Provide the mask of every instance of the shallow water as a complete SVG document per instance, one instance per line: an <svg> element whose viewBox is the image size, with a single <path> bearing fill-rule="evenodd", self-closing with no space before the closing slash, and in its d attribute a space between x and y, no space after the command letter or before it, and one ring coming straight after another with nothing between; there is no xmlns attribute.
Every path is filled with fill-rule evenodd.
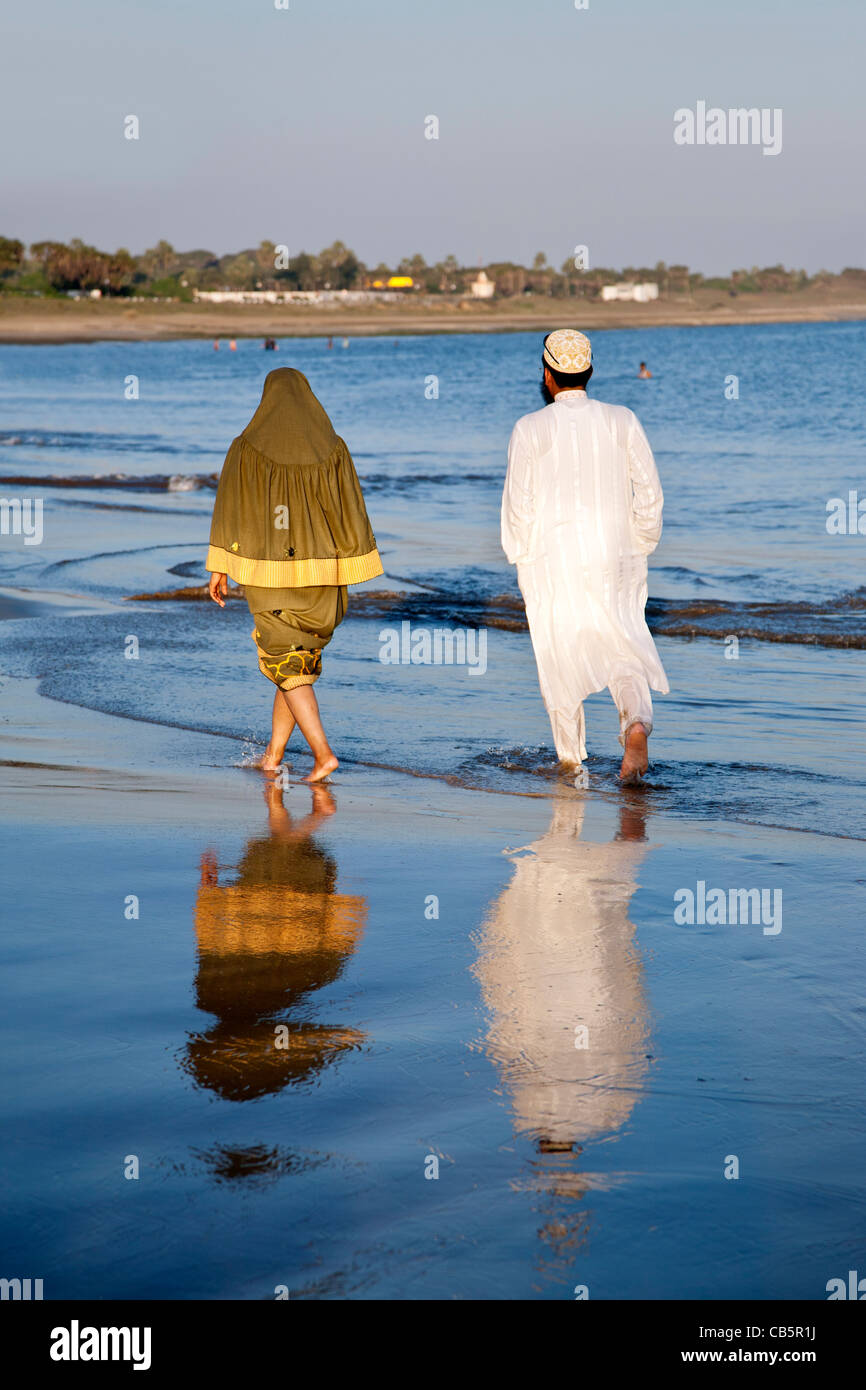
<svg viewBox="0 0 866 1390"><path fill-rule="evenodd" d="M4 938L5 1245L52 1296L271 1298L278 1283L297 1297L571 1297L580 1283L595 1297L816 1297L860 1258L862 1138L865 627L863 537L827 534L826 501L862 484L862 414L855 375L866 327L830 325L595 333L596 395L637 409L654 446L666 492L665 537L651 564L649 615L672 690L657 702L650 786L625 798L617 786L616 716L606 694L588 702L589 788L579 793L559 778L514 578L499 550L497 520L507 438L515 416L537 406L536 334L359 340L328 352L323 341L282 342L278 358L243 340L236 355L199 343L0 347L0 495L46 498L43 544L2 537L0 585L35 591L0 627L4 876L13 910ZM330 804L297 784L270 800L248 765L266 737L272 691L256 670L245 604L126 599L201 584L213 485L228 443L252 413L265 371L290 362L306 371L356 457L388 576L362 588L327 653L319 697L342 762ZM383 628L484 627L487 669L381 662ZM673 895L696 884L782 893L783 927L676 923ZM141 400L123 401L124 378L139 375ZM123 1179L125 1156L140 1157L141 1178ZM739 375L739 400L724 399L727 374ZM140 897L140 918L123 917L127 895ZM737 1182L722 1176L730 1154L742 1165ZM638 359L649 360L653 381L634 379ZM439 376L439 399L424 399L429 375Z"/></svg>
<svg viewBox="0 0 866 1390"><path fill-rule="evenodd" d="M51 502L45 546L70 542L77 526L92 525L115 553L130 536L145 544L139 507L154 508L154 531L175 519L165 543L173 543L185 518L193 542L204 533L212 492L228 443L252 415L266 370L291 363L305 371L353 451L390 571L471 593L515 592L490 522L498 508L508 435L517 416L538 406L538 334L504 334L360 339L327 352L324 340L282 340L279 355L262 353L260 342L240 340L237 352L214 352L209 342L121 343L35 347L0 346L0 479L34 479ZM635 408L647 429L666 489L665 536L653 561L654 597L824 602L863 585L859 537L827 535L826 502L862 485L863 406L859 380L866 325L854 323L601 331L593 335L596 396ZM69 485L108 476L114 481L96 496ZM636 380L636 362L643 355L656 373L651 381ZM139 400L124 400L125 380L138 377ZM126 592L126 569L119 561L113 579L118 593ZM725 399L726 379L737 376L738 399ZM426 399L427 383L435 377L438 398ZM156 561L152 577L164 580L167 567Z"/></svg>
<svg viewBox="0 0 866 1390"><path fill-rule="evenodd" d="M244 339L234 354L204 342L0 347L0 486L8 495L45 496L43 544L6 536L0 558L0 583L70 591L120 601L137 594L169 594L201 584L213 486L228 443L254 409L266 370L291 362L306 371L355 455L389 579L353 589L350 617L327 652L322 696L347 756L445 775L479 777L537 771L536 746L549 744L514 575L498 548L498 511L508 435L516 415L539 406L535 334L360 339L328 351L324 340L282 341L277 356ZM667 329L594 334L597 395L637 408L655 449L666 495L664 536L651 564L649 622L675 667L671 698L658 701L656 757L681 813L700 810L707 763L729 812L737 795L770 807L793 791L794 823L822 829L825 815L863 835L863 818L846 785L863 747L855 711L863 694L866 605L863 536L827 534L827 501L857 488L862 478L862 408L856 369L866 344L866 325L847 324ZM58 650L53 635L27 654L23 636L16 673L42 676L51 695L136 717L261 738L265 697L251 654L245 605L217 614L209 603L156 602L124 607L124 615L79 625L87 638L65 652L62 666L39 653ZM415 627L487 630L487 674L472 678L466 669L381 666L379 632L407 620ZM761 730L761 757L742 756L743 726ZM124 627L142 642L142 660L122 661ZM190 671L206 673L209 699L190 698ZM845 747L825 738L828 717L844 727ZM636 360L646 358L655 374L650 382L635 379ZM138 377L140 399L124 400L124 381ZM803 774L815 779L810 799L792 784ZM589 748L604 759L616 753L606 737ZM725 399L726 378L738 376L738 399ZM811 364L808 390L801 375L804 353ZM427 710L420 719L406 718L408 705ZM682 639L707 639L685 651ZM434 375L439 397L426 398Z"/></svg>

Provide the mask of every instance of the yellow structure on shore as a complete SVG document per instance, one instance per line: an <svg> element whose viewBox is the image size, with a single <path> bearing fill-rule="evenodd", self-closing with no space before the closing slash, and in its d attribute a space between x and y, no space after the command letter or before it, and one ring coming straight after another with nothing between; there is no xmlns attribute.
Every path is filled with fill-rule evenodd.
<svg viewBox="0 0 866 1390"><path fill-rule="evenodd" d="M398 275L390 276L386 281L379 279L372 281L372 289L410 289L414 288L414 280L412 276Z"/></svg>

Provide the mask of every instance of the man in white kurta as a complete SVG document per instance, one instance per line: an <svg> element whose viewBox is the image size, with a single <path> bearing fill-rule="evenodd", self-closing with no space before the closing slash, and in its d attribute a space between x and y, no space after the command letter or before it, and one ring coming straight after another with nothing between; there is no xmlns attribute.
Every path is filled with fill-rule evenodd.
<svg viewBox="0 0 866 1390"><path fill-rule="evenodd" d="M508 561L517 565L518 581L525 603L542 695L550 718L557 755L564 762L580 766L586 756L583 702L588 694L608 687L619 712L623 781L637 781L647 767L646 740L654 725L650 687L664 694L670 688L644 616L647 593L647 560L661 536L663 495L650 446L637 417L629 409L588 399L585 387L592 370L590 341L576 330L557 330L544 340L545 391L553 403L518 420L511 436L502 511L502 542Z"/></svg>

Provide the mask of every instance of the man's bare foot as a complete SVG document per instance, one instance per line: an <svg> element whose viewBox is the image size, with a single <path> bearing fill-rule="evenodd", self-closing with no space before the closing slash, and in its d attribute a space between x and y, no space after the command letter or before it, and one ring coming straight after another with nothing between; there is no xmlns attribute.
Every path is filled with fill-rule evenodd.
<svg viewBox="0 0 866 1390"><path fill-rule="evenodd" d="M638 785L648 768L648 755L647 732L641 723L633 723L628 729L625 739L625 749L619 776L623 785Z"/></svg>
<svg viewBox="0 0 866 1390"><path fill-rule="evenodd" d="M315 783L323 780L329 776L339 765L338 760L332 753L323 759L317 759L312 770L303 780L309 783Z"/></svg>
<svg viewBox="0 0 866 1390"><path fill-rule="evenodd" d="M542 1137L538 1141L538 1151L542 1154L573 1153L575 1146L573 1142L556 1140Z"/></svg>

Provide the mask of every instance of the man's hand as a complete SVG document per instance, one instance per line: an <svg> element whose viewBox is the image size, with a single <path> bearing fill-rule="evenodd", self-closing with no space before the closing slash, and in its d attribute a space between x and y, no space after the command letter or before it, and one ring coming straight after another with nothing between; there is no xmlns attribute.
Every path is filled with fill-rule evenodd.
<svg viewBox="0 0 866 1390"><path fill-rule="evenodd" d="M227 593L227 577L226 573L211 572L208 587L209 597L221 607L225 607L224 597Z"/></svg>

